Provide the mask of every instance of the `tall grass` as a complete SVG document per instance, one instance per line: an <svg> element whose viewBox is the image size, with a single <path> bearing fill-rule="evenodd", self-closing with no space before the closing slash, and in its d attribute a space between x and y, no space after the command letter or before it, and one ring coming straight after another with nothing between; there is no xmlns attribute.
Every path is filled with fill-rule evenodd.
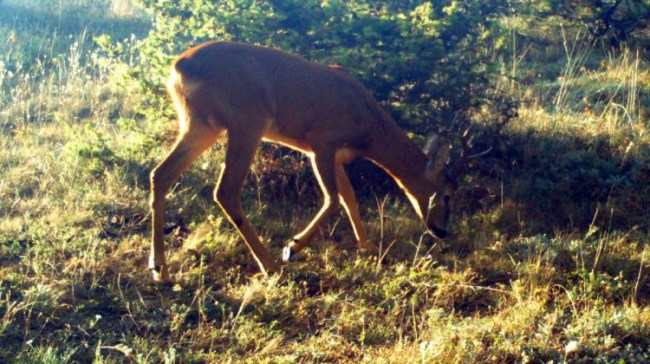
<svg viewBox="0 0 650 364"><path fill-rule="evenodd" d="M1 4L3 14L0 18L0 38L4 41L2 54L0 58L0 105L3 110L0 121L7 128L23 122L50 121L64 110L66 116L89 113L102 106L103 93L109 92L103 86L109 84L108 77L118 65L117 61L102 57L100 50L93 46L97 22L109 22L117 16L103 10L111 8L109 1L97 3L86 1L62 2L53 0L36 2L24 1L6 1ZM126 36L125 42L127 47L133 42L134 33L142 34L148 28L139 18L133 17L133 23L124 23L108 29L108 33L117 36Z"/></svg>

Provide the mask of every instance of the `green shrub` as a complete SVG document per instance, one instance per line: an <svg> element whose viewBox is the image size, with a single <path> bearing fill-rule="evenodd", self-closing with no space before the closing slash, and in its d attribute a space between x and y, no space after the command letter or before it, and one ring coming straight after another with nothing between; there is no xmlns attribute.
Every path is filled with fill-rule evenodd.
<svg viewBox="0 0 650 364"><path fill-rule="evenodd" d="M473 108L480 104L484 98L493 59L494 39L501 36L497 22L500 14L504 11L505 0L416 2L361 0L346 1L328 0L197 1L165 2L142 0L143 4L156 15L155 28L141 44L141 49L146 61L135 73L149 92L162 96L169 65L172 58L184 49L207 40L230 40L276 47L324 64L338 64L348 69L386 105L404 127L421 133L435 129L442 124L449 123L456 112Z"/></svg>

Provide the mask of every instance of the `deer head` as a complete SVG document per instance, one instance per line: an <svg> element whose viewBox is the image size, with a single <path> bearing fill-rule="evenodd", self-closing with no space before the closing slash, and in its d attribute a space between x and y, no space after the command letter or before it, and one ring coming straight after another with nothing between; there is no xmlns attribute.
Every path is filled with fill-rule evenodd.
<svg viewBox="0 0 650 364"><path fill-rule="evenodd" d="M461 136L462 150L456 154L452 153L452 144L438 135L434 134L427 143L424 150L428 158L425 170L425 178L431 185L433 193L429 195L426 205L421 207L423 212L423 219L430 232L438 238L444 238L447 234L450 213L452 208L452 197L458 186L458 180L469 162L490 152L492 147L480 153L468 155L468 143L469 127Z"/></svg>

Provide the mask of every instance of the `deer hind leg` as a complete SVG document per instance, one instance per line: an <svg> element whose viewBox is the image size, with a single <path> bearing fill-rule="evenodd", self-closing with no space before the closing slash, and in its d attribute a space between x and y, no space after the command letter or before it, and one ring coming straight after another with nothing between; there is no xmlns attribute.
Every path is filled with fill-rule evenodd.
<svg viewBox="0 0 650 364"><path fill-rule="evenodd" d="M166 195L171 185L191 164L197 157L214 143L219 135L219 131L205 127L194 125L180 134L173 148L166 158L151 172L151 187L150 204L152 216L152 238L149 262L149 267L155 281L164 282L169 281L169 273L164 254L164 212Z"/></svg>
<svg viewBox="0 0 650 364"><path fill-rule="evenodd" d="M359 248L372 253L378 252L377 246L369 240L366 230L360 216L358 209L358 205L354 191L342 164L338 162L335 167L336 169L336 178L338 189L339 199L351 223Z"/></svg>
<svg viewBox="0 0 650 364"><path fill-rule="evenodd" d="M324 195L324 201L320 210L304 230L295 236L289 244L284 248L282 259L286 263L292 255L297 253L303 249L309 242L325 219L338 209L340 200L336 197L338 193L336 172L335 167L335 158L334 153L321 152L315 154L311 159L314 172Z"/></svg>
<svg viewBox="0 0 650 364"><path fill-rule="evenodd" d="M257 135L251 130L229 130L225 166L222 171L215 193L215 200L220 206L231 223L238 231L258 264L262 273L267 274L279 271L279 266L260 240L258 235L247 218L241 203L241 192L243 184L261 139L261 135Z"/></svg>

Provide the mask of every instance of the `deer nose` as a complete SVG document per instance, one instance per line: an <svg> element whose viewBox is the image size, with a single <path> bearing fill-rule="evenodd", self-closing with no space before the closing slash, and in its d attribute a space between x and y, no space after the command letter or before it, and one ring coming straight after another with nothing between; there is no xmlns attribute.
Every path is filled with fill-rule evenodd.
<svg viewBox="0 0 650 364"><path fill-rule="evenodd" d="M434 226L435 227L431 227L430 232L436 237L440 239L444 239L447 235L447 230L441 229Z"/></svg>

